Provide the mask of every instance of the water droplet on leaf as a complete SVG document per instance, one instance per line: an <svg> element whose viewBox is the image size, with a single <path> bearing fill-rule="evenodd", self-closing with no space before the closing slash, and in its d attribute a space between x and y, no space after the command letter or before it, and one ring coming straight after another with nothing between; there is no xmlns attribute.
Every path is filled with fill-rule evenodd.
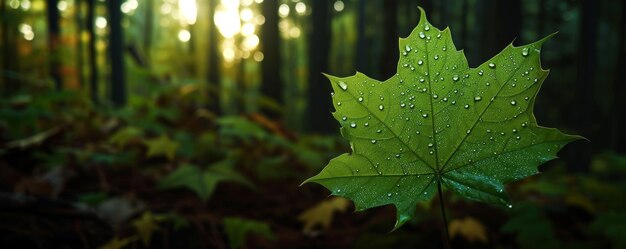
<svg viewBox="0 0 626 249"><path fill-rule="evenodd" d="M339 81L338 84L342 90L346 91L348 87L346 83L343 81Z"/></svg>

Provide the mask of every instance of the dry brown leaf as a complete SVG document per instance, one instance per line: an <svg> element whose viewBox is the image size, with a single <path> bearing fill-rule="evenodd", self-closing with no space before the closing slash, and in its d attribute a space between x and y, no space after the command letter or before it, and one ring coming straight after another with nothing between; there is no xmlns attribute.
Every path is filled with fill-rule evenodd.
<svg viewBox="0 0 626 249"><path fill-rule="evenodd" d="M465 217L467 218L453 220L449 225L450 238L453 238L459 235L466 239L467 241L471 242L480 241L486 243L488 239L485 226L478 220L471 217Z"/></svg>

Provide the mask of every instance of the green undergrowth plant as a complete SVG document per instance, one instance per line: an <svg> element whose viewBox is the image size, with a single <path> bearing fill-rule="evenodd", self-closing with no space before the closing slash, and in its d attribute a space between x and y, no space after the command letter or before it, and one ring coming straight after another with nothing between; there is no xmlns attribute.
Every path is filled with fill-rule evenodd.
<svg viewBox="0 0 626 249"><path fill-rule="evenodd" d="M155 86L145 95L130 95L128 104L121 108L111 108L103 104L92 104L87 95L77 90L59 91L25 91L0 101L0 170L16 174L16 181L4 179L0 183L4 187L13 185L14 192L71 202L98 210L116 210L102 220L115 221L114 238L108 237L109 245L159 243L158 237L168 230L185 229L193 243L201 241L194 226L179 226L183 223L223 223L224 240L234 248L245 247L245 239L252 234L268 239L273 238L269 218L262 220L248 220L255 216L248 213L230 213L230 218L222 219L224 210L235 209L242 204L223 202L233 196L230 191L240 191L248 196L242 201L254 202L264 198L261 194L281 185L301 181L302 171L312 172L319 170L322 163L333 155L341 145L337 137L299 134L281 124L260 114L220 115L213 113L204 98L206 91L199 82L182 84ZM152 215L133 216L134 211ZM179 211L180 205L192 208ZM130 235L124 231L135 226ZM126 208L132 212L118 211Z"/></svg>
<svg viewBox="0 0 626 249"><path fill-rule="evenodd" d="M353 152L333 158L319 174L305 181L318 183L330 190L332 195L345 197L353 201L357 211L379 206L391 204L397 208L395 230L415 216L416 205L439 196L444 223L446 218L441 195L444 188L468 199L512 208L504 185L538 173L538 165L556 158L556 154L564 145L583 137L565 134L556 129L539 126L532 112L537 94L549 71L540 66L540 50L551 35L533 43L520 46L509 45L497 55L475 68L470 68L463 52L456 49L449 29L439 30L428 22L424 11L420 7L421 17L417 26L408 37L399 40L400 55L396 74L387 80L379 81L360 73L347 77L327 76L333 87L334 116L340 124L342 136L349 140Z"/></svg>

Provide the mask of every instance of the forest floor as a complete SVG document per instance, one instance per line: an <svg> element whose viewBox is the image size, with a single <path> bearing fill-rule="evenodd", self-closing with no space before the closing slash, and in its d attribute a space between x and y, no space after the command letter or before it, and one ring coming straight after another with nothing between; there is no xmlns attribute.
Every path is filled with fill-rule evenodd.
<svg viewBox="0 0 626 249"><path fill-rule="evenodd" d="M329 191L317 184L300 185L307 178L317 174L330 159L350 149L339 136L300 134L287 128L283 124L260 115L217 116L202 104L201 94L188 86L179 86L161 90L155 99L136 99L125 109L94 108L85 97L68 92L21 95L1 102L0 117L0 248L365 248L441 248L443 225L438 200L418 205L415 218L394 232L395 210L391 205L355 213L351 202L329 195ZM595 155L589 173L569 173L562 161L557 160L540 167L544 173L510 185L506 188L515 206L510 209L465 200L448 191L444 191L444 204L448 214L452 248L624 248L626 184L622 181L626 175L626 156L607 152Z"/></svg>

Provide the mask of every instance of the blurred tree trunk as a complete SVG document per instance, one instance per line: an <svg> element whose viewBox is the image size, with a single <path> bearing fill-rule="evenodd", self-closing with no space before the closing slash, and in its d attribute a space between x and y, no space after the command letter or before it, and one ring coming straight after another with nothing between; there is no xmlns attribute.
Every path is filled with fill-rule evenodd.
<svg viewBox="0 0 626 249"><path fill-rule="evenodd" d="M596 50L598 6L596 0L583 0L580 7L581 13L581 24L579 27L579 43L577 56L578 64L576 85L572 89L574 92L574 102L570 109L570 122L574 127L578 133L584 136L601 138L604 136L597 136L591 134L595 131L588 129L592 126L594 105L592 96L595 83ZM585 142L573 143L570 149L568 168L571 170L576 171L588 171L592 150L591 143Z"/></svg>
<svg viewBox="0 0 626 249"><path fill-rule="evenodd" d="M265 24L262 26L261 35L262 42L261 43L264 58L261 64L262 73L261 92L262 95L276 101L280 106L283 102L283 86L280 75L280 36L278 24L279 19L278 12L278 1L265 1L262 5L262 13L265 18ZM277 118L279 114L268 110L264 110L264 113L270 117Z"/></svg>
<svg viewBox="0 0 626 249"><path fill-rule="evenodd" d="M76 64L77 72L77 77L79 85L82 88L84 85L84 49L82 35L84 29L83 6L83 1L77 1L75 4L76 13L75 15L75 19L77 26L78 31L77 34L77 46L76 50L77 50L76 56L77 62L76 60L77 66Z"/></svg>
<svg viewBox="0 0 626 249"><path fill-rule="evenodd" d="M623 106L623 96L626 92L626 88L623 80L624 69L626 69L626 32L622 30L619 34L618 42L619 52L614 69L613 100L611 113L612 117L612 132L608 133L612 135L610 139L611 147L614 151L621 153L626 153L626 133L623 128L626 127L626 110ZM622 1L621 4L620 25L618 27L622 28L626 27L626 2Z"/></svg>
<svg viewBox="0 0 626 249"><path fill-rule="evenodd" d="M152 40L153 30L154 8L154 0L146 0L145 22L144 27L144 34L143 47L145 67L150 69L151 63L151 52Z"/></svg>
<svg viewBox="0 0 626 249"><path fill-rule="evenodd" d="M371 53L365 53L360 51L368 51L369 45L368 39L366 35L367 23L367 16L366 9L368 4L368 0L361 0L356 4L357 10L357 45L356 43L357 48L356 51L358 51L354 59L356 60L355 63L356 69L361 72L372 77L374 73L368 62L368 57L371 56ZM396 0L386 1L385 5L391 5ZM389 29L392 28L388 26L385 28ZM386 10L385 13L386 16Z"/></svg>
<svg viewBox="0 0 626 249"><path fill-rule="evenodd" d="M48 36L48 45L50 69L50 76L54 83L57 90L61 90L63 87L61 71L60 55L58 49L60 40L59 39L60 32L59 21L59 11L57 7L58 0L49 0L47 2L46 15L47 13Z"/></svg>
<svg viewBox="0 0 626 249"><path fill-rule="evenodd" d="M313 132L326 133L336 132L336 126L331 113L332 104L330 94L332 90L330 83L321 73L328 71L328 64L331 36L331 18L330 9L331 5L329 0L316 0L312 2L312 30L310 38L309 55L310 62L309 65L309 77L307 109L307 119L308 130Z"/></svg>
<svg viewBox="0 0 626 249"><path fill-rule="evenodd" d="M470 27L468 23L469 4L469 0L462 0L461 15L461 35L459 44L457 45L457 49L461 48L463 49L467 49L468 43L468 30Z"/></svg>
<svg viewBox="0 0 626 249"><path fill-rule="evenodd" d="M539 8L537 24L537 33L538 37L542 37L546 35L545 32L545 28L547 20L547 10L546 1L539 1Z"/></svg>
<svg viewBox="0 0 626 249"><path fill-rule="evenodd" d="M476 17L477 23L479 28L475 32L478 34L474 37L481 41L477 46L478 50L475 54L480 55L476 58L479 63L485 61L493 55L490 55L491 49L488 48L489 44L488 40L489 34L493 32L493 27L494 25L492 21L493 8L489 1L490 0L477 0L476 5Z"/></svg>
<svg viewBox="0 0 626 249"><path fill-rule="evenodd" d="M208 60L208 85L209 83L208 92L208 97L210 101L210 105L209 109L216 114L220 113L219 87L220 83L220 59L218 49L218 32L217 27L214 20L213 20L218 0L209 0L209 16L205 18L210 18L208 45Z"/></svg>
<svg viewBox="0 0 626 249"><path fill-rule="evenodd" d="M387 79L396 73L397 69L396 65L399 57L398 40L399 36L398 31L398 22L397 18L398 14L398 0L389 0L384 3L384 26L385 28L383 36L384 41L383 42L384 50L380 64L382 79ZM362 58L359 60L365 60L368 58ZM356 53L359 54L366 54L364 53ZM362 49L357 51L363 51Z"/></svg>
<svg viewBox="0 0 626 249"><path fill-rule="evenodd" d="M127 100L126 89L124 55L124 43L123 32L121 23L122 19L121 6L121 0L109 0L106 2L108 7L110 32L109 39L109 51L111 66L111 72L110 95L113 106L119 107L125 105Z"/></svg>
<svg viewBox="0 0 626 249"><path fill-rule="evenodd" d="M11 72L17 63L17 57L12 54L14 50L8 48L13 48L12 41L11 36L12 38L11 32L8 28L8 14L6 10L6 1L2 0L0 8L0 26L1 43L0 50L2 53L2 63L0 69L0 81L3 85L2 84L3 96L10 96L18 85L15 81L10 79L7 74Z"/></svg>
<svg viewBox="0 0 626 249"><path fill-rule="evenodd" d="M489 10L485 9L486 0L467 0L467 16L464 20L466 24L464 25L465 35L462 48L457 47L457 49L464 49L468 62L471 67L475 67L486 60L482 60L484 45L482 38L486 25L485 12Z"/></svg>
<svg viewBox="0 0 626 249"><path fill-rule="evenodd" d="M452 20L450 19L449 6L451 3L447 1L435 1L436 5L436 9L437 15L432 15L434 16L430 19L434 19L431 21L434 21L435 25L442 27L450 26L450 24Z"/></svg>
<svg viewBox="0 0 626 249"><path fill-rule="evenodd" d="M396 18L398 23L398 37L407 37L410 33L417 25L419 21L420 14L421 14L417 7L419 6L423 8L429 18L432 18L433 12L433 5L431 0L421 0L416 2L413 0L401 0L397 3L398 5L397 10L398 14ZM395 47L397 50L397 40Z"/></svg>
<svg viewBox="0 0 626 249"><path fill-rule="evenodd" d="M88 47L89 53L89 57L90 78L89 82L90 88L90 94L91 98L94 103L99 103L98 92L98 80L97 57L96 45L95 22L95 8L96 0L87 0L87 18L86 22L87 30L89 34L89 40Z"/></svg>

